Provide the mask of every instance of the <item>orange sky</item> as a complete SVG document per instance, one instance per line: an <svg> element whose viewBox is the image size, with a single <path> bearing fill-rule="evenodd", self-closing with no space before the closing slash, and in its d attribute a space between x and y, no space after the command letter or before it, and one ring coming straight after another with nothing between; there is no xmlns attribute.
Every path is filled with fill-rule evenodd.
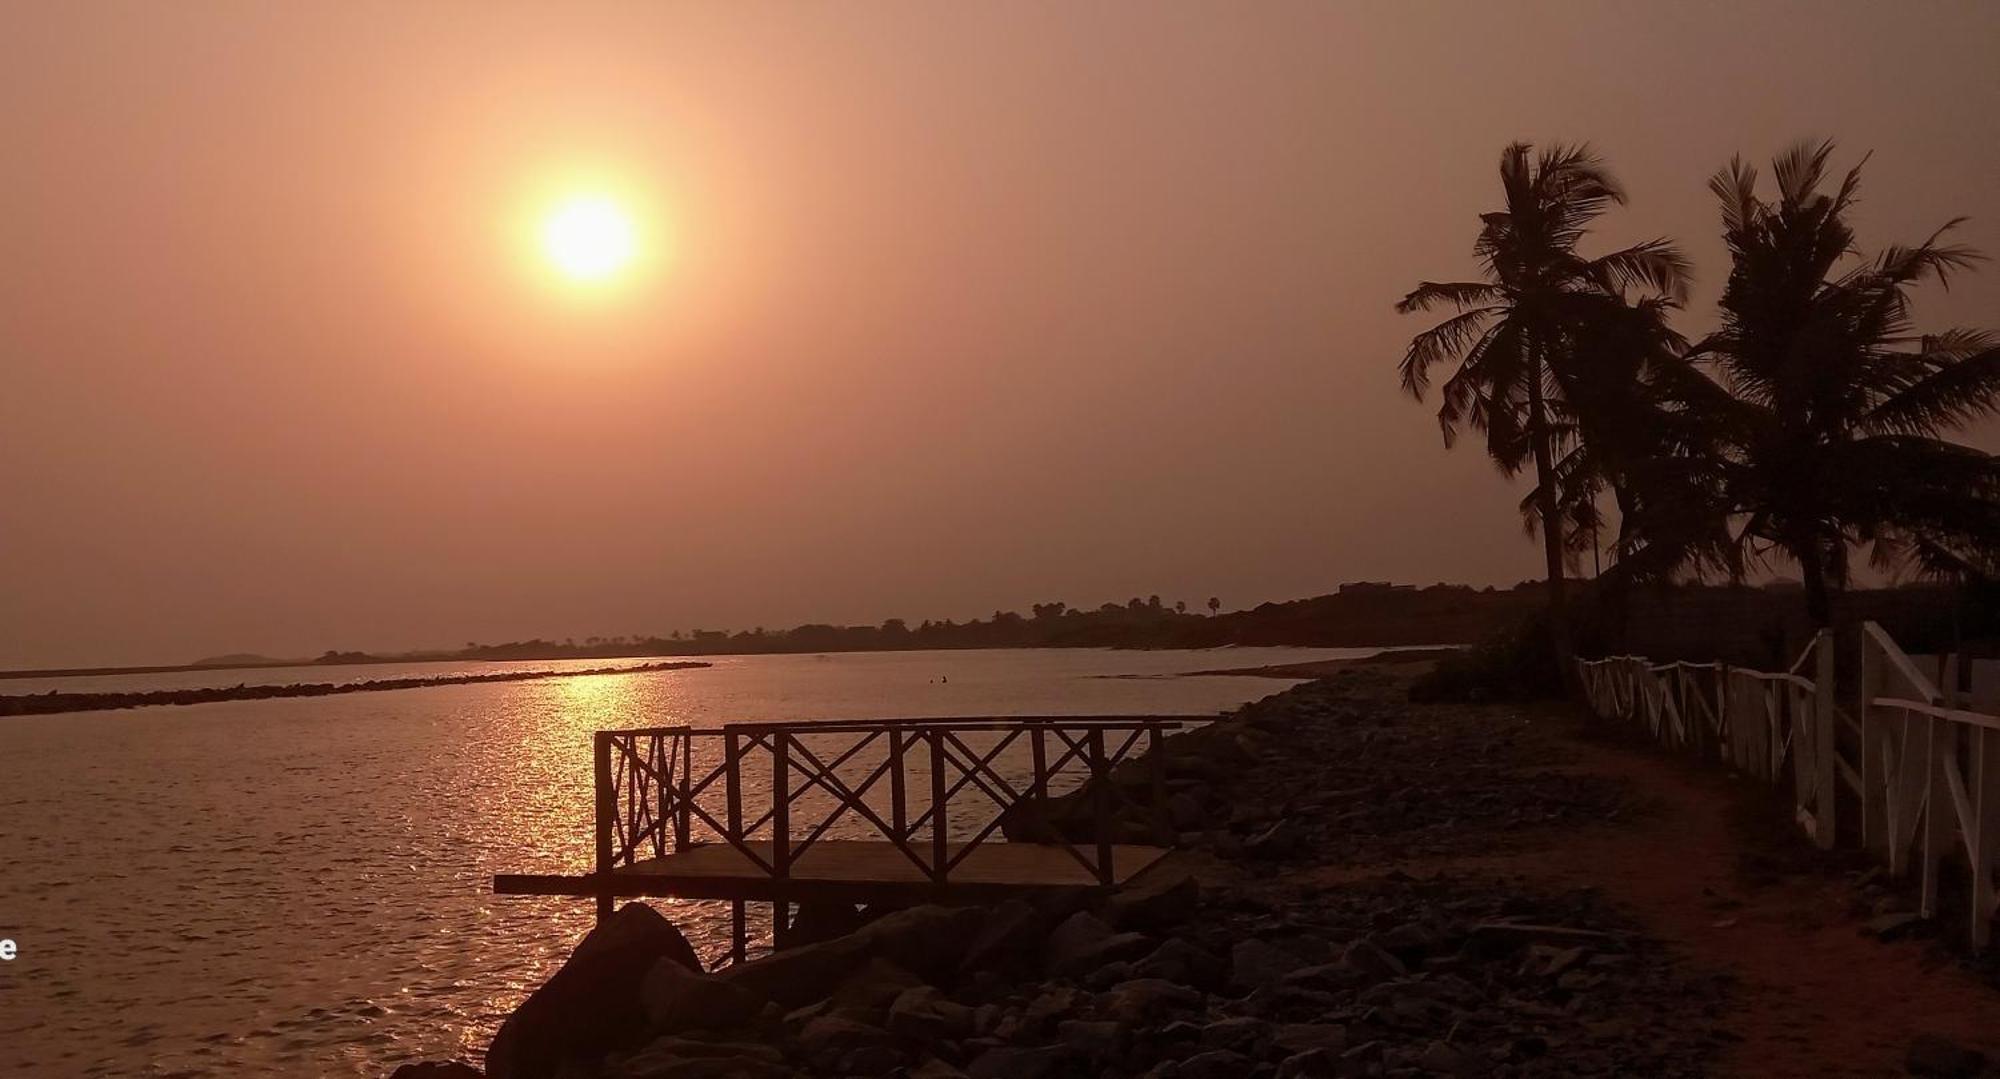
<svg viewBox="0 0 2000 1079"><path fill-rule="evenodd" d="M1509 488L1475 451L1444 452L1428 411L1399 397L1393 366L1418 323L1390 307L1419 278L1469 275L1476 213L1495 204L1494 158L1510 139L1591 138L1628 182L1634 206L1607 221L1602 245L1669 233L1685 241L1703 278L1686 325L1701 329L1725 272L1705 177L1737 150L1761 158L1800 135L1874 151L1859 221L1865 244L1914 239L1955 213L1975 216L1965 239L2000 255L2000 5L1065 4L764 6L180 3L12 4L0 26L0 666L186 659L230 649L275 653L885 618L968 617L1054 598L1088 605L1138 594L1239 605L1321 592L1352 578L1510 582L1538 572ZM649 264L603 296L556 287L521 239L554 191L612 186L643 219ZM1926 301L1926 321L2000 325L1999 267Z"/></svg>

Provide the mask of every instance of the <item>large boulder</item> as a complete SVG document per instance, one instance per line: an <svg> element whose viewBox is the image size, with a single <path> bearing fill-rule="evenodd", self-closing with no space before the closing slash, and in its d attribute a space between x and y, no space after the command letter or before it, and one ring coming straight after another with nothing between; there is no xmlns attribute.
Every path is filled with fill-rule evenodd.
<svg viewBox="0 0 2000 1079"><path fill-rule="evenodd" d="M1084 1055L1097 1060L1116 1060L1123 1056L1131 1033L1124 1024L1114 1020L1086 1020L1072 1019L1060 1021L1057 1028L1060 1040Z"/></svg>
<svg viewBox="0 0 2000 1079"><path fill-rule="evenodd" d="M1232 948L1230 959L1230 984L1246 991L1275 983L1285 975L1308 965L1308 960L1296 952L1256 938L1250 938L1237 942Z"/></svg>
<svg viewBox="0 0 2000 1079"><path fill-rule="evenodd" d="M850 903L814 901L800 903L785 937L785 948L794 947L834 939L855 931L868 921L868 916Z"/></svg>
<svg viewBox="0 0 2000 1079"><path fill-rule="evenodd" d="M772 1047L751 1043L702 1042L670 1037L653 1042L639 1052L609 1065L600 1074L603 1079L790 1079L798 1073L783 1063L783 1055Z"/></svg>
<svg viewBox="0 0 2000 1079"><path fill-rule="evenodd" d="M1200 894L1198 880L1184 872L1160 872L1147 874L1113 894L1106 902L1106 914L1113 925L1122 930L1161 933L1187 922L1198 912Z"/></svg>
<svg viewBox="0 0 2000 1079"><path fill-rule="evenodd" d="M1063 795L1023 798L1004 809L1000 816L1000 830L1006 841L1022 843L1053 843L1065 840L1082 843L1094 835L1095 807L1086 798L1084 788Z"/></svg>
<svg viewBox="0 0 2000 1079"><path fill-rule="evenodd" d="M717 981L774 1001L787 1008L794 1008L826 998L868 956L864 944L853 935L787 949L762 958L732 965L714 974Z"/></svg>
<svg viewBox="0 0 2000 1079"><path fill-rule="evenodd" d="M822 1061L836 1059L856 1049L886 1046L894 1039L888 1032L872 1025L830 1015L813 1018L799 1031L798 1042L802 1048Z"/></svg>
<svg viewBox="0 0 2000 1079"><path fill-rule="evenodd" d="M1130 973L1133 978L1154 978L1205 989L1219 984L1229 971L1227 961L1180 938L1169 938L1145 957L1132 965Z"/></svg>
<svg viewBox="0 0 2000 1079"><path fill-rule="evenodd" d="M1362 981L1371 983L1404 976L1409 969L1398 957L1366 938L1352 942L1341 955L1340 964L1358 973Z"/></svg>
<svg viewBox="0 0 2000 1079"><path fill-rule="evenodd" d="M672 1034L687 1030L722 1030L741 1025L756 1017L767 1003L764 998L742 987L724 982L713 976L689 969L669 957L655 962L645 975L640 987L641 1001L653 1034Z"/></svg>
<svg viewBox="0 0 2000 1079"><path fill-rule="evenodd" d="M1047 919L1036 906L1018 899L1009 899L987 910L978 930L966 946L961 963L961 973L989 970L997 972L1017 971L1032 964L1046 927Z"/></svg>
<svg viewBox="0 0 2000 1079"><path fill-rule="evenodd" d="M828 999L833 1014L875 1025L883 1024L890 1005L908 989L928 988L918 976L890 961L879 957L872 957L842 980Z"/></svg>
<svg viewBox="0 0 2000 1079"><path fill-rule="evenodd" d="M1307 844L1308 838L1304 827L1296 817L1284 816L1245 842L1243 849L1248 856L1261 860L1278 861L1289 859L1301 853Z"/></svg>
<svg viewBox="0 0 2000 1079"><path fill-rule="evenodd" d="M699 960L679 930L645 903L627 903L587 935L557 973L526 999L500 1027L488 1050L486 1068L489 1079L549 1079L569 1063L588 1068L610 1051L634 1048L645 1041L650 1025L640 989L649 971L663 959L692 971L700 970Z"/></svg>
<svg viewBox="0 0 2000 1079"><path fill-rule="evenodd" d="M1289 1054L1300 1054L1317 1051L1336 1056L1347 1048L1346 1026L1337 1023L1308 1022L1282 1024L1276 1028L1272 1043Z"/></svg>
<svg viewBox="0 0 2000 1079"><path fill-rule="evenodd" d="M955 908L927 905L890 913L841 938L793 948L723 969L715 978L792 1009L829 997L841 983L871 959L876 957L929 981L938 981L956 970L985 916L979 908Z"/></svg>
<svg viewBox="0 0 2000 1079"><path fill-rule="evenodd" d="M1136 1025L1152 1022L1167 1014L1202 1009L1204 1002L1203 994L1196 990L1159 979L1139 978L1116 985L1100 998L1100 1008L1105 1015Z"/></svg>
<svg viewBox="0 0 2000 1079"><path fill-rule="evenodd" d="M971 1008L948 999L933 987L921 986L907 989L898 994L887 1010L887 1026L892 1032L922 1041L962 1038L970 1034L973 1028L973 1014Z"/></svg>
<svg viewBox="0 0 2000 1079"><path fill-rule="evenodd" d="M1074 1067L1074 1050L1063 1044L1039 1047L1024 1047L1006 1046L990 1049L971 1062L965 1072L972 1079L1051 1079L1078 1074Z"/></svg>
<svg viewBox="0 0 2000 1079"><path fill-rule="evenodd" d="M1192 1055L1184 1060L1175 1074L1182 1079L1240 1079L1252 1072L1253 1060L1232 1050L1214 1049Z"/></svg>
<svg viewBox="0 0 2000 1079"><path fill-rule="evenodd" d="M1321 1049L1314 1049L1288 1056L1279 1065L1275 1079L1334 1079L1342 1073L1336 1055Z"/></svg>
<svg viewBox="0 0 2000 1079"><path fill-rule="evenodd" d="M1052 953L1048 961L1050 974L1059 977L1080 978L1107 986L1126 979L1124 975L1116 973L1116 968L1130 966L1129 962L1153 950L1155 941L1142 933L1112 933L1083 943L1059 954Z"/></svg>
<svg viewBox="0 0 2000 1079"><path fill-rule="evenodd" d="M956 970L969 943L982 924L986 914L979 908L926 905L895 912L874 920L851 935L850 939L859 940L867 955L884 959L931 981L940 980Z"/></svg>
<svg viewBox="0 0 2000 1079"><path fill-rule="evenodd" d="M1116 934L1112 926L1088 911L1079 911L1059 923L1048 935L1043 944L1043 965L1053 974L1080 968L1088 962L1098 947Z"/></svg>
<svg viewBox="0 0 2000 1079"><path fill-rule="evenodd" d="M421 1062L405 1064L397 1068L389 1079L482 1079L480 1071L468 1064L457 1061L444 1062Z"/></svg>
<svg viewBox="0 0 2000 1079"><path fill-rule="evenodd" d="M1978 1076L1985 1070L1986 1061L1983 1053L1935 1035L1926 1034L1917 1036L1909 1046L1905 1062L1906 1070L1913 1076L1936 1077L1943 1079Z"/></svg>

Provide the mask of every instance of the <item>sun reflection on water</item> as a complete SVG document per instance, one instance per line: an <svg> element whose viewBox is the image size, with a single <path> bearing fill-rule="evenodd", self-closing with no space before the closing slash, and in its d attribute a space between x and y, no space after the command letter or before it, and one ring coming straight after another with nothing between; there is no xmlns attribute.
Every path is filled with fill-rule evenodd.
<svg viewBox="0 0 2000 1079"><path fill-rule="evenodd" d="M150 712L19 718L0 725L0 758L17 764L4 798L35 830L0 830L0 906L13 936L41 941L26 978L0 986L0 1057L24 1061L32 1074L378 1075L415 1058L479 1057L504 1016L561 964L595 920L588 900L493 896L494 873L587 873L593 861L592 733L600 729L848 717L1198 711L1231 706L1270 688L1241 679L1104 678L1215 667L1213 655L1064 652L904 653L834 657L718 657L713 668L442 687L397 693L221 703ZM726 903L668 900L657 903L703 955L720 955L729 929ZM151 1041L105 1040L90 1015L143 1014ZM1323 652L1245 650L1231 659L1246 666L1331 657ZM119 858L102 858L102 835L120 836ZM131 903L132 880L147 881L147 903ZM750 801L767 789L768 774L750 779Z"/></svg>
<svg viewBox="0 0 2000 1079"><path fill-rule="evenodd" d="M597 675L562 679L554 683L559 699L559 713L564 726L585 738L597 730L649 725L641 706L643 680L627 675Z"/></svg>

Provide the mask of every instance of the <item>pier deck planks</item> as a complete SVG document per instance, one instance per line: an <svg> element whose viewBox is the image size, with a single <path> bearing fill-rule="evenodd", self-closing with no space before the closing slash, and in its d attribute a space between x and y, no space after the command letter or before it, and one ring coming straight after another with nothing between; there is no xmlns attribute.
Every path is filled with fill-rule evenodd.
<svg viewBox="0 0 2000 1079"><path fill-rule="evenodd" d="M1026 843L981 843L950 871L949 882L941 887L889 841L829 840L819 841L792 862L788 879L777 879L727 843L704 844L662 857L640 860L612 871L609 892L620 897L667 897L744 900L844 899L856 902L949 898L975 902L1035 890L1100 886L1096 876L1060 846ZM595 875L514 874L495 877L495 891L500 894L590 896L602 891ZM1125 884L1155 864L1168 852L1160 847L1120 844L1112 849L1117 884ZM773 857L772 844L766 841L748 844L767 862ZM946 849L955 858L964 845L951 842Z"/></svg>

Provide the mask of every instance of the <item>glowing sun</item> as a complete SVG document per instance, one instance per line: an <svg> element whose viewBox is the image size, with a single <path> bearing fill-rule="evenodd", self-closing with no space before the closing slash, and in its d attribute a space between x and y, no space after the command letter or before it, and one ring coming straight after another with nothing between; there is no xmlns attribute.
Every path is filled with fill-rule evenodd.
<svg viewBox="0 0 2000 1079"><path fill-rule="evenodd" d="M599 196L573 197L557 205L546 219L543 229L543 245L546 256L557 271L569 279L586 282L606 280L616 275L631 262L636 252L637 238L632 219L615 201Z"/></svg>

